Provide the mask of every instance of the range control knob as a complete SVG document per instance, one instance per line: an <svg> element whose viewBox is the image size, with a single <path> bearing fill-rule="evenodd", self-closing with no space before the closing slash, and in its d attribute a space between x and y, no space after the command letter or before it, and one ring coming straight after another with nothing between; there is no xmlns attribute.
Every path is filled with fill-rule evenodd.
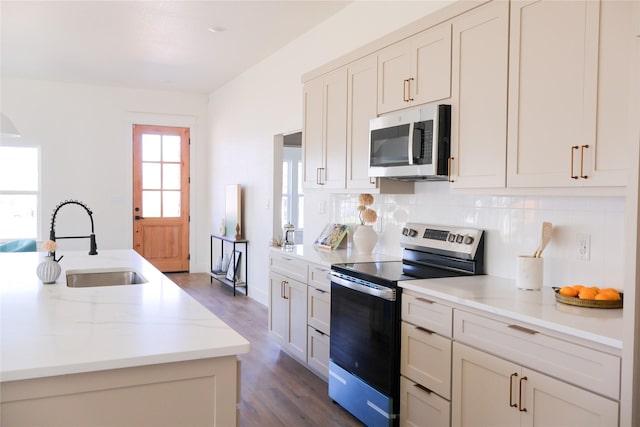
<svg viewBox="0 0 640 427"><path fill-rule="evenodd" d="M448 242L453 242L451 243L455 242L456 238L456 235L452 233L449 233L448 238L447 237Z"/></svg>
<svg viewBox="0 0 640 427"><path fill-rule="evenodd" d="M457 235L456 239L456 243L462 243L463 241L463 235Z"/></svg>
<svg viewBox="0 0 640 427"><path fill-rule="evenodd" d="M464 235L463 243L467 245L470 245L474 242L474 238L472 236L468 235L466 235L465 237Z"/></svg>
<svg viewBox="0 0 640 427"><path fill-rule="evenodd" d="M402 235L404 236L408 236L409 232L409 229L405 227L403 227L402 231Z"/></svg>
<svg viewBox="0 0 640 427"><path fill-rule="evenodd" d="M409 235L410 237L414 237L418 234L417 230L413 229L409 229Z"/></svg>

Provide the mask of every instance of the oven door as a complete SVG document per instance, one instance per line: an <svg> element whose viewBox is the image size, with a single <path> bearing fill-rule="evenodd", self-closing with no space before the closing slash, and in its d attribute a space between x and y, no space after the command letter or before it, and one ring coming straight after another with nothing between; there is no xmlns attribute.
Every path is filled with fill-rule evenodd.
<svg viewBox="0 0 640 427"><path fill-rule="evenodd" d="M389 396L395 396L399 374L399 303L396 299L396 289L375 285L369 286L332 276L331 291L331 299L330 360L345 370L358 377L372 387Z"/></svg>

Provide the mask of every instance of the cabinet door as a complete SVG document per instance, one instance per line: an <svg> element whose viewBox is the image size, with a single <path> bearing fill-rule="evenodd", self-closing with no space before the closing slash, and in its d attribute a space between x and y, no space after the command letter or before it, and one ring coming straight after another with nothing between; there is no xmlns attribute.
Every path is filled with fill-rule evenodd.
<svg viewBox="0 0 640 427"><path fill-rule="evenodd" d="M506 180L507 128L507 93L509 18L508 14L509 2L495 1L464 14L453 21L452 98L451 178L453 188L504 187Z"/></svg>
<svg viewBox="0 0 640 427"><path fill-rule="evenodd" d="M401 332L401 373L405 376L447 399L451 398L451 340L410 324L403 321Z"/></svg>
<svg viewBox="0 0 640 427"><path fill-rule="evenodd" d="M416 35L410 39L411 45L412 68L411 76L415 79L409 82L410 95L413 104L423 104L449 98L451 94L451 53L452 49L451 24L445 23Z"/></svg>
<svg viewBox="0 0 640 427"><path fill-rule="evenodd" d="M293 280L288 280L285 291L286 299L288 305L287 309L288 313L288 336L287 349L290 354L306 364L307 354L307 285Z"/></svg>
<svg viewBox="0 0 640 427"><path fill-rule="evenodd" d="M309 326L308 329L308 365L325 379L328 379L329 369L329 360L330 340L329 336Z"/></svg>
<svg viewBox="0 0 640 427"><path fill-rule="evenodd" d="M618 403L537 372L523 369L522 372L524 404L521 410L522 426L529 427L561 426L566 427L601 427L618 426Z"/></svg>
<svg viewBox="0 0 640 427"><path fill-rule="evenodd" d="M591 0L573 1L560 1L546 0L532 1L516 0L511 2L509 70L508 175L508 187L546 187L583 185L588 179L581 178L581 161L595 149L599 23L600 2Z"/></svg>
<svg viewBox="0 0 640 427"><path fill-rule="evenodd" d="M409 76L411 69L411 47L408 41L402 41L381 50L377 55L378 79L377 112L380 114L400 109L405 108L409 105Z"/></svg>
<svg viewBox="0 0 640 427"><path fill-rule="evenodd" d="M271 336L282 346L286 345L288 341L288 303L284 296L284 289L287 278L279 274L271 272L269 275L269 308L268 329Z"/></svg>
<svg viewBox="0 0 640 427"><path fill-rule="evenodd" d="M324 80L324 114L325 118L323 142L324 146L324 157L323 188L333 188L344 189L346 184L346 156L347 120L347 69L343 68L329 74Z"/></svg>
<svg viewBox="0 0 640 427"><path fill-rule="evenodd" d="M418 384L402 376L400 382L400 427L418 427L427 425L433 427L449 427L451 407L450 402L430 391L425 389Z"/></svg>
<svg viewBox="0 0 640 427"><path fill-rule="evenodd" d="M377 117L377 64L375 55L356 62L348 66L348 92L347 175L347 189L372 189L376 187L376 179L368 177L369 155L369 124L371 119Z"/></svg>
<svg viewBox="0 0 640 427"><path fill-rule="evenodd" d="M323 163L323 96L324 88L323 81L320 77L305 84L303 90L303 130L302 134L303 140L303 184L305 188L319 188Z"/></svg>
<svg viewBox="0 0 640 427"><path fill-rule="evenodd" d="M311 287L308 287L308 324L323 333L328 334L330 333L330 308L331 298L329 292Z"/></svg>
<svg viewBox="0 0 640 427"><path fill-rule="evenodd" d="M626 172L628 165L629 151L633 140L632 123L638 123L632 117L631 99L634 93L632 89L634 85L632 77L633 41L633 2L623 1L606 1L601 3L600 16L600 32L598 74L598 97L596 146L585 151L585 174L590 178L583 180L584 185L595 186L626 186Z"/></svg>
<svg viewBox="0 0 640 427"><path fill-rule="evenodd" d="M482 426L520 426L520 413L517 407L511 405L518 405L518 391L521 370L519 366L464 345L454 342L453 347L452 366L452 427L465 426L471 427Z"/></svg>

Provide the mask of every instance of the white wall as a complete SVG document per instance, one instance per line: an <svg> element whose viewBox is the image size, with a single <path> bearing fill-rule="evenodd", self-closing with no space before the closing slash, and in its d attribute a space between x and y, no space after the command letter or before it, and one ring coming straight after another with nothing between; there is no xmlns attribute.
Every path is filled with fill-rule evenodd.
<svg viewBox="0 0 640 427"><path fill-rule="evenodd" d="M178 125L182 123L193 123L191 148L192 194L191 201L192 223L192 271L205 271L208 267L208 224L206 194L208 195L206 127L207 96L200 95L83 85L19 79L2 78L2 111L10 117L23 136L16 143L41 146L41 186L40 239L47 239L51 213L57 204L66 199L76 199L85 202L93 211L98 249L132 248L132 123L142 119L148 124ZM87 219L75 218L76 209L64 207L56 224L58 233L89 232ZM66 249L89 249L88 241L63 240L59 242L62 254Z"/></svg>
<svg viewBox="0 0 640 427"><path fill-rule="evenodd" d="M211 229L217 231L220 220L224 215L224 185L237 182L243 186L244 229L242 234L250 243L248 283L250 296L265 304L268 296L267 280L268 274L268 244L272 236L272 213L273 135L300 130L302 121L302 75L359 47L407 24L449 3L436 1L428 2L368 1L353 3L332 17L210 95L209 114L211 157Z"/></svg>

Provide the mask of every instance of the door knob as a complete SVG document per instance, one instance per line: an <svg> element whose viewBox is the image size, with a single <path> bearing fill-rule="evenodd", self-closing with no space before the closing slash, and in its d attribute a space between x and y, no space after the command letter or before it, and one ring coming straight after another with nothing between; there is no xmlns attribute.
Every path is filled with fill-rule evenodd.
<svg viewBox="0 0 640 427"><path fill-rule="evenodd" d="M139 215L137 215L133 218L136 220L140 220L144 218L143 217Z"/></svg>

